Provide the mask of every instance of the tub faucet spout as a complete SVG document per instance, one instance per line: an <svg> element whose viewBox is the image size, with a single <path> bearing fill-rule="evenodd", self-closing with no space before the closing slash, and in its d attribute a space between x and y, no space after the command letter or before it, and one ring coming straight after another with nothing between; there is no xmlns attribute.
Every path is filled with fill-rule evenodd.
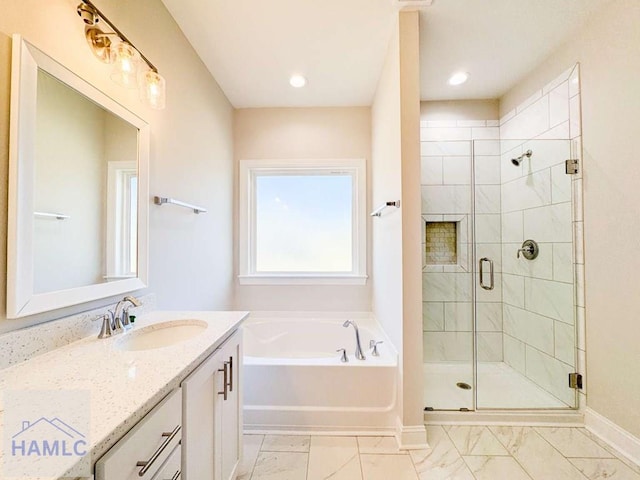
<svg viewBox="0 0 640 480"><path fill-rule="evenodd" d="M366 358L362 351L360 339L359 332L357 325L354 321L348 320L343 323L343 327L348 328L351 324L355 330L356 342L356 346L355 355L356 359L361 360L365 360Z"/></svg>

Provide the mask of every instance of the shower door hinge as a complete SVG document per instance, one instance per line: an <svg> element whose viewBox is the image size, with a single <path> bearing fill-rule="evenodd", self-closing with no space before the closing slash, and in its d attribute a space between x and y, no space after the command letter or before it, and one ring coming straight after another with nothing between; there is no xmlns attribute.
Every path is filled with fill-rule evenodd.
<svg viewBox="0 0 640 480"><path fill-rule="evenodd" d="M570 373L569 376L569 387L573 389L581 389L583 388L582 375L578 373Z"/></svg>
<svg viewBox="0 0 640 480"><path fill-rule="evenodd" d="M567 159L565 162L565 168L566 174L570 175L573 174L577 174L578 172L578 159Z"/></svg>

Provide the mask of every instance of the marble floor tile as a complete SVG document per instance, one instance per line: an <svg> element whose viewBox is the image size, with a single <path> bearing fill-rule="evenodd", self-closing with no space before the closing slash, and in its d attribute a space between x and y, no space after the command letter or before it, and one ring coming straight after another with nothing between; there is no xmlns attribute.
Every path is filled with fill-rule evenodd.
<svg viewBox="0 0 640 480"><path fill-rule="evenodd" d="M621 461L617 459L604 459L582 458L573 458L569 460L590 480L640 480L640 475L627 466Z"/></svg>
<svg viewBox="0 0 640 480"><path fill-rule="evenodd" d="M494 426L489 428L508 451L534 480L584 480L584 475L575 467L531 427L498 427Z"/></svg>
<svg viewBox="0 0 640 480"><path fill-rule="evenodd" d="M531 478L522 468L514 458L507 456L464 456L464 460L474 476L476 480L495 480L499 479L518 480L531 480Z"/></svg>
<svg viewBox="0 0 640 480"><path fill-rule="evenodd" d="M405 454L408 452L401 451L399 450L395 437L369 436L358 436L357 440L360 454Z"/></svg>
<svg viewBox="0 0 640 480"><path fill-rule="evenodd" d="M311 439L307 480L362 480L362 476L357 441L355 437L346 437L314 436Z"/></svg>
<svg viewBox="0 0 640 480"><path fill-rule="evenodd" d="M445 430L461 455L481 455L492 456L509 455L507 451L487 428L482 426L452 426Z"/></svg>
<svg viewBox="0 0 640 480"><path fill-rule="evenodd" d="M613 458L613 455L575 428L561 427L556 428L544 427L538 427L534 429L565 457L592 458Z"/></svg>
<svg viewBox="0 0 640 480"><path fill-rule="evenodd" d="M243 435L243 452L242 461L239 468L238 475L238 480L249 480L258 456L264 437L264 435Z"/></svg>
<svg viewBox="0 0 640 480"><path fill-rule="evenodd" d="M286 435L265 435L262 445L261 451L276 452L309 452L310 442L310 436Z"/></svg>
<svg viewBox="0 0 640 480"><path fill-rule="evenodd" d="M449 437L441 426L427 426L427 437L430 448L426 450L416 450L410 451L411 458L419 475L420 480L473 480L474 478L461 456L459 454Z"/></svg>
<svg viewBox="0 0 640 480"><path fill-rule="evenodd" d="M578 430L596 443L601 447L606 450L615 457L619 459L635 472L640 474L640 465L633 462L627 458L606 442L590 431L585 428L578 428Z"/></svg>
<svg viewBox="0 0 640 480"><path fill-rule="evenodd" d="M288 452L260 452L255 465L251 480L306 480L308 457L308 453Z"/></svg>
<svg viewBox="0 0 640 480"><path fill-rule="evenodd" d="M364 480L418 480L418 476L410 457L406 455L381 454L377 455L364 454L360 456L362 467Z"/></svg>

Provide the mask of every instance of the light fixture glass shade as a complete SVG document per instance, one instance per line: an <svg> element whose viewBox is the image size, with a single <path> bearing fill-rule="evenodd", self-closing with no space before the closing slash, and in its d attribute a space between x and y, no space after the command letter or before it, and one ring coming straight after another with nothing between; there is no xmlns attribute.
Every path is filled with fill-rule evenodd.
<svg viewBox="0 0 640 480"><path fill-rule="evenodd" d="M126 42L122 42L117 44L113 50L113 55L114 67L110 78L117 83L127 88L138 88L137 77L140 59L137 50Z"/></svg>
<svg viewBox="0 0 640 480"><path fill-rule="evenodd" d="M159 73L149 70L142 74L140 84L140 96L142 101L153 109L164 109L166 102L166 83L164 78Z"/></svg>

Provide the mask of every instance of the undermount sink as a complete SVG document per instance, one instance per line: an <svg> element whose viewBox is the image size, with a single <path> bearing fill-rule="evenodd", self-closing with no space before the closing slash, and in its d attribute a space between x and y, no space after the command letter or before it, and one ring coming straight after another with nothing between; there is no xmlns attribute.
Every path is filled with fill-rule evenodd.
<svg viewBox="0 0 640 480"><path fill-rule="evenodd" d="M183 320L172 320L150 325L139 330L134 330L126 333L124 337L119 340L117 347L121 350L132 351L149 350L174 345L185 341L195 337L204 332L209 324L201 320L191 319L185 319Z"/></svg>

